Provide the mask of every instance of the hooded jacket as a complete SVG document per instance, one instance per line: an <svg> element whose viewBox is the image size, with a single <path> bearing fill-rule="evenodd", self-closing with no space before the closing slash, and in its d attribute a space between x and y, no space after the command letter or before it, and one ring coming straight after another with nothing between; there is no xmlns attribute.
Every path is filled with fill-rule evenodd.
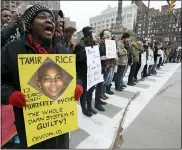
<svg viewBox="0 0 182 150"><path fill-rule="evenodd" d="M4 47L2 51L1 68L1 103L7 105L9 104L9 98L12 93L16 91L21 91L20 84L18 68L18 64L17 55L20 54L36 54L32 47L30 45L28 41L27 36L23 36L21 39L13 41L8 44ZM19 138L20 138L22 148L25 149L27 148L27 144L26 137L24 120L23 113L23 108L13 107L15 116L15 123ZM65 134L48 140L52 143L55 143L55 148L61 146L59 145L69 144L69 134ZM53 49L52 54L70 54L70 51L60 43L55 43ZM40 143L32 147L37 148L43 148ZM81 84L81 80L77 80L77 84ZM54 147L49 147L50 149ZM67 140L68 137L68 142ZM62 141L64 142L59 142Z"/></svg>

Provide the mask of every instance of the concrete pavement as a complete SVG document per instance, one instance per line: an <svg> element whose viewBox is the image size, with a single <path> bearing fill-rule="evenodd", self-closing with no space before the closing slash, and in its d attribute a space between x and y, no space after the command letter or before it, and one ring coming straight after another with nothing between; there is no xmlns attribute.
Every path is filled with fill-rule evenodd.
<svg viewBox="0 0 182 150"><path fill-rule="evenodd" d="M149 103L153 96L155 96L160 89L172 75L181 64L167 64L161 68L156 76L152 76L148 78L144 81L139 82L136 86L132 87L128 86L124 91L120 92L115 91L115 95L109 96L110 97L107 101L108 105L104 106L106 110L105 112L100 112L96 115L95 115L90 118L87 117L82 114L81 109L79 103L78 106L79 128L80 129L71 133L70 148L88 148L86 149L93 148L110 148L114 141L118 128L120 122L124 112L125 108L130 100L135 94L139 92L139 93L132 102L126 115L124 120L123 125L125 131L133 121L138 115L145 107ZM124 79L126 83L128 77L129 71L128 70ZM93 102L94 100L94 94L93 96ZM114 85L113 88L114 91Z"/></svg>
<svg viewBox="0 0 182 150"><path fill-rule="evenodd" d="M179 67L175 73L173 75L165 84L160 90L152 99L149 103L142 111L139 115L134 121L125 131L123 135L124 142L121 147L122 148L177 148L181 149L181 67Z"/></svg>

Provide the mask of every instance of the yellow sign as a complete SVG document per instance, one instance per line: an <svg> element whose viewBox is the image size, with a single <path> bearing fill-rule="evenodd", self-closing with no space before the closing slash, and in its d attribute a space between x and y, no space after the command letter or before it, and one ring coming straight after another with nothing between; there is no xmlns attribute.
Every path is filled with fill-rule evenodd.
<svg viewBox="0 0 182 150"><path fill-rule="evenodd" d="M76 84L76 76L75 59L75 55L61 54L43 54L45 55L37 54L18 54L19 74L20 78L21 90L26 97L26 107L23 108L24 116L26 131L27 143L28 147L46 140L60 135L74 130L78 129L77 104L75 100L74 95Z"/></svg>

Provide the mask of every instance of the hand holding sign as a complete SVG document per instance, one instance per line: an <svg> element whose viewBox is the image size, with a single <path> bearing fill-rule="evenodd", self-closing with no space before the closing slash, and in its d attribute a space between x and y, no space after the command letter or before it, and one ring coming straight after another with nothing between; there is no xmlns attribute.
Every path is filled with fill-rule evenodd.
<svg viewBox="0 0 182 150"><path fill-rule="evenodd" d="M10 96L9 100L9 104L10 104L16 107L23 108L21 107L26 106L26 103L25 96L23 95L24 94L19 91L17 91L13 92Z"/></svg>
<svg viewBox="0 0 182 150"><path fill-rule="evenodd" d="M109 59L105 56L102 56L101 59L102 60L106 60Z"/></svg>

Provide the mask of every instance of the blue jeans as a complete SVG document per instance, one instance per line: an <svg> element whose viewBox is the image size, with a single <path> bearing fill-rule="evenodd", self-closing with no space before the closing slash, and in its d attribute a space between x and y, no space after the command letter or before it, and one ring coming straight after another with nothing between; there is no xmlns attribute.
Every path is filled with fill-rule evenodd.
<svg viewBox="0 0 182 150"><path fill-rule="evenodd" d="M115 82L115 88L118 89L122 86L123 86L124 70L125 72L126 65L118 65L116 77Z"/></svg>
<svg viewBox="0 0 182 150"><path fill-rule="evenodd" d="M112 83L112 80L114 76L114 67L110 67L106 69L104 76L105 85L108 86Z"/></svg>

